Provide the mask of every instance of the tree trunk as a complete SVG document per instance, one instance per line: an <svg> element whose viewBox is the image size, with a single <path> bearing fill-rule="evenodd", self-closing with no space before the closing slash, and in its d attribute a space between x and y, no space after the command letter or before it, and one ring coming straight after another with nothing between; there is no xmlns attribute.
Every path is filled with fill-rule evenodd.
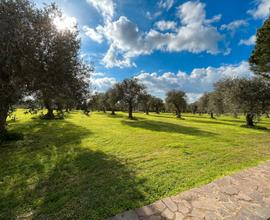
<svg viewBox="0 0 270 220"><path fill-rule="evenodd" d="M53 110L51 102L52 101L46 100L44 102L45 107L47 110L47 112L44 116L45 119L54 119L55 117L53 113Z"/></svg>
<svg viewBox="0 0 270 220"><path fill-rule="evenodd" d="M270 118L269 113L266 113L266 118Z"/></svg>
<svg viewBox="0 0 270 220"><path fill-rule="evenodd" d="M0 106L0 136L4 134L6 131L6 121L8 114L8 107L6 106Z"/></svg>
<svg viewBox="0 0 270 220"><path fill-rule="evenodd" d="M177 108L176 112L176 116L177 118L181 118L181 114L179 110Z"/></svg>
<svg viewBox="0 0 270 220"><path fill-rule="evenodd" d="M156 108L156 114L160 114L159 110L160 109Z"/></svg>
<svg viewBox="0 0 270 220"><path fill-rule="evenodd" d="M212 112L209 114L211 115L211 119L214 119L214 116Z"/></svg>
<svg viewBox="0 0 270 220"><path fill-rule="evenodd" d="M115 110L113 109L112 108L111 115L115 115Z"/></svg>
<svg viewBox="0 0 270 220"><path fill-rule="evenodd" d="M147 107L145 112L147 116L148 114L149 116L149 109Z"/></svg>
<svg viewBox="0 0 270 220"><path fill-rule="evenodd" d="M249 112L246 116L246 125L250 127L253 127L254 126L254 122L253 121L254 115L250 113Z"/></svg>
<svg viewBox="0 0 270 220"><path fill-rule="evenodd" d="M133 109L131 102L128 107L128 117L129 119L133 119L132 111Z"/></svg>

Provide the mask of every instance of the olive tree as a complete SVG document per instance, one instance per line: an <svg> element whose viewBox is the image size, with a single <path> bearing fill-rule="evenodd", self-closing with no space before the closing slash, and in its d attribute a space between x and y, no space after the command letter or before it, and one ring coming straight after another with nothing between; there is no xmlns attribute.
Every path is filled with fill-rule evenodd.
<svg viewBox="0 0 270 220"><path fill-rule="evenodd" d="M26 1L22 1L18 0L14 1L2 0L0 3L0 25L1 29L0 40L0 114L0 137L6 133L6 120L12 108L28 91L28 87L32 84L34 71L33 70L34 65L33 62L33 56L35 53L37 43L36 34L36 28L38 21L39 14L37 10L34 9L33 5Z"/></svg>
<svg viewBox="0 0 270 220"><path fill-rule="evenodd" d="M178 90L172 90L168 92L167 91L166 98L166 102L167 106L174 108L174 109L176 112L176 116L177 118L181 118L181 112L186 108L187 104L186 100L186 96L185 92Z"/></svg>
<svg viewBox="0 0 270 220"><path fill-rule="evenodd" d="M164 110L165 108L163 100L161 98L155 97L153 96L151 100L151 108L155 113L159 114L161 110Z"/></svg>
<svg viewBox="0 0 270 220"><path fill-rule="evenodd" d="M212 119L214 119L214 112L217 115L219 115L224 113L224 108L222 95L221 93L217 91L212 91L214 92L209 93L208 100L207 112L209 113Z"/></svg>
<svg viewBox="0 0 270 220"><path fill-rule="evenodd" d="M150 110L152 98L152 96L145 91L139 95L139 101L142 105L144 113L148 115Z"/></svg>
<svg viewBox="0 0 270 220"><path fill-rule="evenodd" d="M270 92L269 94L270 87L270 83L260 78L247 79L245 78L240 78L236 79L226 79L221 81L216 84L216 89L222 92L223 95L224 105L231 109L237 110L244 113L246 117L246 125L251 127L254 126L254 118L261 115L261 114L265 113L266 108L270 106Z"/></svg>
<svg viewBox="0 0 270 220"><path fill-rule="evenodd" d="M256 44L254 49L250 57L249 61L251 69L252 70L257 74L267 78L270 79L270 16L264 23L262 27L257 31L256 38Z"/></svg>
<svg viewBox="0 0 270 220"><path fill-rule="evenodd" d="M120 99L119 92L117 88L115 87L117 86L113 86L113 87L107 90L105 96L106 96L106 100L109 107L111 111L111 114L114 115L115 115L116 106L118 102Z"/></svg>
<svg viewBox="0 0 270 220"><path fill-rule="evenodd" d="M89 81L87 80L92 69L82 62L83 61L79 58L80 40L78 36L78 31L64 30L59 31L52 21L56 17L61 17L62 15L55 5L51 5L43 9L43 15L39 23L38 29L39 33L37 37L40 43L38 47L38 51L34 57L36 64L36 74L33 86L36 92L36 96L43 101L44 105L47 110L47 114L43 118L50 119L54 118L53 110L56 109L62 111L63 107L72 103L76 102L77 107L85 100L82 100L88 91L89 85Z"/></svg>
<svg viewBox="0 0 270 220"><path fill-rule="evenodd" d="M121 101L127 106L128 110L128 118L133 119L133 112L134 106L138 103L139 97L143 92L145 88L144 85L140 84L137 79L133 78L135 79L126 79L124 80L120 83L116 84L116 87L119 92L119 96Z"/></svg>

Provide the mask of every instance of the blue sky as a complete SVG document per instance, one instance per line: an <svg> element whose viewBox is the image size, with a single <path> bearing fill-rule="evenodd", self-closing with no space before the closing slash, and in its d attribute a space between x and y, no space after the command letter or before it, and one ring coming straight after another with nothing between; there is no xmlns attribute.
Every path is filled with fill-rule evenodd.
<svg viewBox="0 0 270 220"><path fill-rule="evenodd" d="M270 0L196 0L192 1L180 0L70 0L56 0L56 2L63 11L65 17L60 27L64 26L68 28L77 23L82 41L81 53L84 59L95 64L96 71L92 77L93 86L96 90L103 91L114 83L123 79L135 76L144 83L149 91L154 95L162 97L169 89L180 89L186 91L190 102L194 101L204 92L211 91L214 82L224 77L251 76L247 61L254 46L256 29L260 27L269 14ZM44 0L36 0L35 3L40 7ZM52 1L45 1L47 4Z"/></svg>

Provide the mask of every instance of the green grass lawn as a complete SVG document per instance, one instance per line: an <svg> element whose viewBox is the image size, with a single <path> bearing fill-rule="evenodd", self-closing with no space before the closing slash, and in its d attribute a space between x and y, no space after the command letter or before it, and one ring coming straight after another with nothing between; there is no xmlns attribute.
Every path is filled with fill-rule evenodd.
<svg viewBox="0 0 270 220"><path fill-rule="evenodd" d="M262 161L270 159L270 131L243 128L244 120L224 116L212 121L207 115L201 116L189 114L184 114L185 120L177 119L172 114L151 114L147 116L140 113L135 114L137 120L128 120L125 113L119 113L115 116L102 113L95 113L88 117L79 112L71 112L65 120L48 121L36 119L31 119L32 115L24 115L22 110L16 113L18 120L14 122L10 122L9 129L24 134L25 140L3 144L0 148L0 219L14 219L20 217L39 219L103 219L124 211L151 203L157 200L209 182L217 178L247 167L253 166ZM270 119L263 119L259 125L270 128Z"/></svg>

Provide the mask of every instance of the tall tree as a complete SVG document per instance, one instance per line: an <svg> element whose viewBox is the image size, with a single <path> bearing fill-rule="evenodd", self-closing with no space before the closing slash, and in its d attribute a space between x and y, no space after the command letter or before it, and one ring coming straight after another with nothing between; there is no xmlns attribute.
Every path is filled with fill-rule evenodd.
<svg viewBox="0 0 270 220"><path fill-rule="evenodd" d="M144 93L140 94L139 98L139 102L141 103L143 107L143 111L148 115L150 110L152 98L152 96L145 91L146 92L142 92Z"/></svg>
<svg viewBox="0 0 270 220"><path fill-rule="evenodd" d="M224 108L222 94L220 92L216 91L209 93L209 97L207 111L210 115L212 119L214 119L214 115L213 114L219 115L224 113Z"/></svg>
<svg viewBox="0 0 270 220"><path fill-rule="evenodd" d="M69 104L73 101L82 102L82 100L76 100L83 98L89 87L87 79L91 70L84 64L82 62L79 58L80 41L78 37L78 31L65 30L59 31L52 20L63 15L61 13L54 4L44 9L43 15L38 29L41 33L37 36L40 37L40 44L38 48L38 52L36 56L36 69L37 75L34 82L34 89L36 89L36 95L43 100L45 107L48 111L44 118L49 119L53 119L54 117L53 111L56 107L59 111L64 107L62 106Z"/></svg>
<svg viewBox="0 0 270 220"><path fill-rule="evenodd" d="M13 105L19 101L27 91L28 87L32 84L33 74L33 66L32 60L35 53L37 43L36 34L36 29L35 29L39 15L38 11L34 9L33 5L26 1L16 0L12 1L6 0L2 0L0 3L0 26L1 30L0 39L0 113L0 135L3 135L6 131L6 119Z"/></svg>
<svg viewBox="0 0 270 220"><path fill-rule="evenodd" d="M208 113L209 99L209 93L204 93L200 98L198 101L198 111L201 113Z"/></svg>
<svg viewBox="0 0 270 220"><path fill-rule="evenodd" d="M250 65L251 69L252 70L257 74L265 77L269 79L270 79L270 16L264 23L262 27L257 31L256 38L256 45L249 60Z"/></svg>
<svg viewBox="0 0 270 220"><path fill-rule="evenodd" d="M220 81L216 84L216 88L223 92L224 100L225 105L229 106L233 106L232 109L237 109L245 114L246 118L246 125L251 127L254 126L254 118L264 113L266 106L269 106L270 100L269 92L270 88L270 83L260 78L256 78L250 79L241 78L239 79L228 79Z"/></svg>
<svg viewBox="0 0 270 220"><path fill-rule="evenodd" d="M117 89L118 89L121 101L126 105L127 105L128 111L128 118L133 119L133 110L135 105L138 101L140 95L141 95L145 88L144 85L140 84L137 79L125 79L120 83L116 84Z"/></svg>
<svg viewBox="0 0 270 220"><path fill-rule="evenodd" d="M186 96L185 92L178 90L174 90L167 92L166 97L166 103L168 106L172 106L175 110L176 112L176 116L177 118L181 118L181 112L186 108L187 104L186 100Z"/></svg>
<svg viewBox="0 0 270 220"><path fill-rule="evenodd" d="M116 86L113 86L113 87L108 90L107 89L106 96L107 102L109 107L111 111L111 114L114 115L115 115L116 106L119 100L120 100L118 88L117 90Z"/></svg>
<svg viewBox="0 0 270 220"><path fill-rule="evenodd" d="M163 100L157 97L152 97L151 102L151 106L152 110L158 114L160 113L160 111L165 109L165 108Z"/></svg>

